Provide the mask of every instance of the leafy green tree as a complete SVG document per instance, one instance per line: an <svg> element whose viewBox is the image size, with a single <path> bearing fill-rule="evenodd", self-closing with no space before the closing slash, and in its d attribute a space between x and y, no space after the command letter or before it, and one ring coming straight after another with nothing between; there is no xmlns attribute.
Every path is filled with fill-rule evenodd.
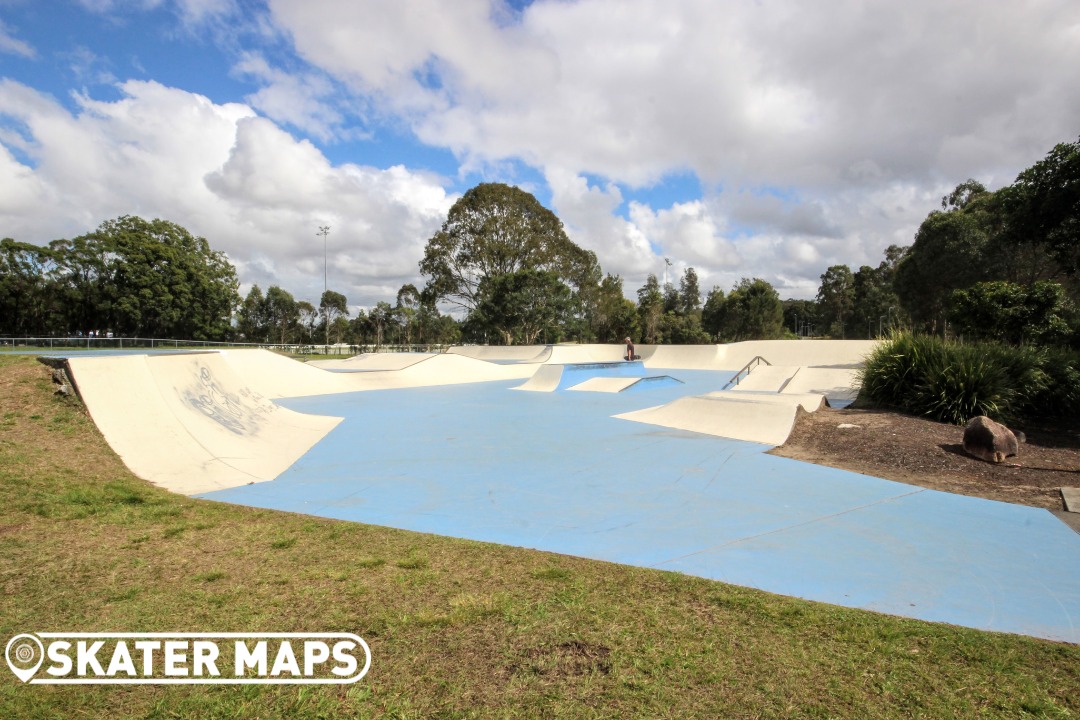
<svg viewBox="0 0 1080 720"><path fill-rule="evenodd" d="M254 284L237 311L237 331L244 340L250 342L266 342L268 334L268 324L265 312L266 308L265 298L259 286Z"/></svg>
<svg viewBox="0 0 1080 720"><path fill-rule="evenodd" d="M646 344L659 344L662 340L661 328L664 311L664 298L657 277L653 274L649 274L645 285L637 290L639 323L642 334L642 342Z"/></svg>
<svg viewBox="0 0 1080 720"><path fill-rule="evenodd" d="M820 327L820 323L818 319L818 307L816 301L808 300L787 299L782 301L783 315L783 324L785 332L789 331L798 337L809 336L813 334L815 326Z"/></svg>
<svg viewBox="0 0 1080 720"><path fill-rule="evenodd" d="M559 219L530 194L518 188L496 183L483 183L467 191L451 208L440 230L427 242L419 270L429 279L424 291L434 298L470 311L476 309L482 300L481 287L501 276L527 270L553 272L560 281L580 293L590 281L599 282L599 270L594 254L579 247L569 240Z"/></svg>
<svg viewBox="0 0 1080 720"><path fill-rule="evenodd" d="M950 319L956 332L965 338L1003 341L1014 344L1029 343L1052 345L1066 342L1070 334L1070 327L1066 319L1071 309L1060 284L1046 281L1037 282L1031 287L1000 281L975 283L969 288L954 291L951 298Z"/></svg>
<svg viewBox="0 0 1080 720"><path fill-rule="evenodd" d="M336 345L344 342L351 332L351 327L349 319L343 315L337 315L333 320L330 327L330 335L332 340Z"/></svg>
<svg viewBox="0 0 1080 720"><path fill-rule="evenodd" d="M368 312L368 319L373 330L376 347L381 347L388 332L391 332L394 325L394 317L393 308L386 302L380 301Z"/></svg>
<svg viewBox="0 0 1080 720"><path fill-rule="evenodd" d="M702 313L702 327L713 342L718 338L724 323L726 308L726 299L723 290L714 286L706 298Z"/></svg>
<svg viewBox="0 0 1080 720"><path fill-rule="evenodd" d="M663 285L662 292L663 303L662 307L663 313L673 313L677 312L680 306L680 299L679 292L671 282L667 282Z"/></svg>
<svg viewBox="0 0 1080 720"><path fill-rule="evenodd" d="M976 282L994 278L1000 274L1000 265L990 252L992 240L1000 225L1000 216L997 212L995 198L975 181L967 181L942 200L946 211L933 211L921 224L911 248L895 267L894 288L901 304L917 328L933 333L944 333L949 298L953 290L968 287Z"/></svg>
<svg viewBox="0 0 1080 720"><path fill-rule="evenodd" d="M349 313L347 305L347 298L342 294L334 291L326 290L321 297L319 309L324 322L324 337L327 343L329 343L330 333L331 328L338 317L348 317Z"/></svg>
<svg viewBox="0 0 1080 720"><path fill-rule="evenodd" d="M84 235L73 239L60 239L49 243L49 249L55 264L53 273L58 301L64 309L67 320L66 324L70 329L88 333L95 330L106 329L113 326L112 313L114 293L110 281L109 263L115 262L116 258L109 254L93 236Z"/></svg>
<svg viewBox="0 0 1080 720"><path fill-rule="evenodd" d="M272 333L274 341L284 344L296 333L300 319L300 311L297 303L292 295L278 286L274 285L269 288L264 299L263 314L266 324L268 333Z"/></svg>
<svg viewBox="0 0 1080 720"><path fill-rule="evenodd" d="M623 281L620 276L607 274L601 283L598 292L592 320L592 331L598 343L619 343L626 337L638 337L638 323L636 305L623 295Z"/></svg>
<svg viewBox="0 0 1080 720"><path fill-rule="evenodd" d="M93 323L126 335L202 339L223 339L230 333L233 310L239 302L235 269L222 252L212 250L204 238L192 236L186 229L164 220L147 221L135 216L123 216L103 223L96 231L70 241L55 241L50 247L63 255L68 284L77 299L93 308Z"/></svg>
<svg viewBox="0 0 1080 720"><path fill-rule="evenodd" d="M678 297L678 306L677 310L682 314L687 315L694 313L700 310L702 306L701 293L697 273L693 267L688 267L685 271L680 281Z"/></svg>
<svg viewBox="0 0 1080 720"><path fill-rule="evenodd" d="M779 296L771 284L760 278L749 279L744 277L728 295L724 303L723 319L718 334L722 341L733 342L758 339L774 339L783 337L783 309Z"/></svg>
<svg viewBox="0 0 1080 720"><path fill-rule="evenodd" d="M395 312L398 316L405 335L404 342L409 345L414 342L413 334L416 329L417 319L421 305L421 294L413 284L405 284L397 292Z"/></svg>
<svg viewBox="0 0 1080 720"><path fill-rule="evenodd" d="M56 303L55 280L51 277L55 266L51 250L34 245L17 242L10 238L0 239L0 335L42 335L57 332L67 335L66 320Z"/></svg>
<svg viewBox="0 0 1080 720"><path fill-rule="evenodd" d="M317 308L305 299L297 303L297 307L300 329L300 342L314 342L315 329L319 318L319 313Z"/></svg>
<svg viewBox="0 0 1080 720"><path fill-rule="evenodd" d="M707 344L711 342L711 336L701 325L699 313L683 314L672 312L664 313L661 324L661 330L663 341L668 344Z"/></svg>
<svg viewBox="0 0 1080 720"><path fill-rule="evenodd" d="M363 309L359 309L356 315L350 321L350 335L353 339L353 343L365 345L370 343L372 337L373 329L368 313Z"/></svg>
<svg viewBox="0 0 1080 720"><path fill-rule="evenodd" d="M853 336L862 334L864 327L868 338L872 338L902 323L905 316L894 288L894 279L896 266L908 250L894 245L885 250L885 260L876 267L864 265L853 275L854 302L850 332Z"/></svg>
<svg viewBox="0 0 1080 720"><path fill-rule="evenodd" d="M823 326L827 327L829 334L833 337L846 338L846 327L854 305L855 290L852 272L847 265L833 265L821 277L821 284L817 293L818 316Z"/></svg>
<svg viewBox="0 0 1080 720"><path fill-rule="evenodd" d="M482 300L475 312L475 328L487 327L497 333L503 345L532 344L542 337L547 342L558 342L572 310L572 292L554 271L522 270L500 275L486 282L481 289Z"/></svg>
<svg viewBox="0 0 1080 720"><path fill-rule="evenodd" d="M567 316L562 329L563 338L573 338L579 341L596 341L592 329L594 325L593 317L596 312L600 297L600 287L603 277L603 273L594 253L577 248L578 260L572 264L569 276L560 280L572 289L571 311Z"/></svg>
<svg viewBox="0 0 1080 720"><path fill-rule="evenodd" d="M456 321L452 317L442 316L437 308L433 298L428 294L421 292L414 320L414 324L416 328L415 342L426 344L449 344L456 341L460 336L460 329Z"/></svg>
<svg viewBox="0 0 1080 720"><path fill-rule="evenodd" d="M462 337L462 326L451 315L442 315L437 318L436 325L435 334L431 342L447 345L460 342Z"/></svg>
<svg viewBox="0 0 1080 720"><path fill-rule="evenodd" d="M1073 143L1061 143L1054 147L1045 158L1019 174L1013 185L1006 189L1002 203L1007 217L1009 239L1012 244L1042 249L1055 260L1064 274L1075 275L1080 269L1080 139Z"/></svg>

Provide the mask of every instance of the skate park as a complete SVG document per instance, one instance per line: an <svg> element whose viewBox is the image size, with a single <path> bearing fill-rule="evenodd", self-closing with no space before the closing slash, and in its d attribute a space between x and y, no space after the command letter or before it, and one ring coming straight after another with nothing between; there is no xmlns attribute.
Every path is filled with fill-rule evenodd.
<svg viewBox="0 0 1080 720"><path fill-rule="evenodd" d="M262 350L68 357L68 370L91 415L112 447L137 475L170 491L212 500L515 546L683 573L832 604L982 629L1080 643L1080 537L1045 510L950 494L765 454L785 439L798 412L851 403L858 390L857 370L869 341L752 341L727 345L639 347L640 361L622 361L622 346L459 347L439 354L373 354L307 365Z"/></svg>

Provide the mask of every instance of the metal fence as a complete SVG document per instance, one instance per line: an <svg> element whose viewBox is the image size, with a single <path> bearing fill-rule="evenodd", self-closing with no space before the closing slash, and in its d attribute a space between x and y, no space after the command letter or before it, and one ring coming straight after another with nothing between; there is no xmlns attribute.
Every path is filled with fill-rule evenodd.
<svg viewBox="0 0 1080 720"><path fill-rule="evenodd" d="M396 344L392 345L356 344L298 344L227 342L154 338L94 336L52 337L35 337L7 336L0 338L0 350L24 350L39 349L62 350L128 350L151 349L155 350L186 349L260 348L298 354L329 354L352 355L363 353L388 352L392 353L409 352L444 352L450 346L437 344Z"/></svg>

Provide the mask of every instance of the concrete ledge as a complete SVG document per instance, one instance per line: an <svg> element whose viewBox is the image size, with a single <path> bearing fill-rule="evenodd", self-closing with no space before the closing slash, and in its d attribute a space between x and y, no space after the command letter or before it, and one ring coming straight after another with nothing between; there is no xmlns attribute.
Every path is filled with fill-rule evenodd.
<svg viewBox="0 0 1080 720"><path fill-rule="evenodd" d="M1066 512L1080 513L1080 488L1068 487L1061 487L1059 490L1061 494Z"/></svg>

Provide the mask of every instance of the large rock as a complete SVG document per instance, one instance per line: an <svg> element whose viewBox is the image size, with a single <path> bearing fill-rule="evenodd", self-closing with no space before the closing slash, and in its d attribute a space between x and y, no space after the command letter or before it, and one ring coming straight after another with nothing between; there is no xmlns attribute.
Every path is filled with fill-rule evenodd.
<svg viewBox="0 0 1080 720"><path fill-rule="evenodd" d="M985 416L978 416L970 419L965 428L963 439L963 447L966 452L975 457L993 463L1001 463L1008 457L1017 455L1019 443L1025 440L1023 433L1015 433L1003 425Z"/></svg>

